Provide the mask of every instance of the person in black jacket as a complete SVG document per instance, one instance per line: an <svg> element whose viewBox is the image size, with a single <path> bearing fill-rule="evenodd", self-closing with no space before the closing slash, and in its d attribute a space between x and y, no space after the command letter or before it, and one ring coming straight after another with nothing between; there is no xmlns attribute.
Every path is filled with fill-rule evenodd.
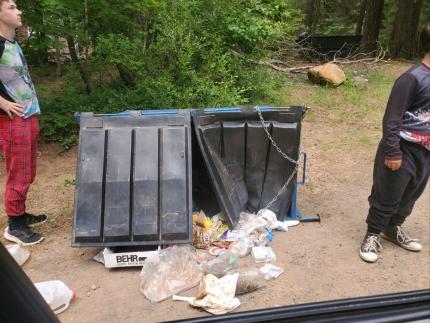
<svg viewBox="0 0 430 323"><path fill-rule="evenodd" d="M378 258L378 253L382 248L380 240L380 236L408 250L417 252L421 250L422 246L417 239L411 237L402 226L407 216L411 214L416 201L423 192L428 182L430 171L430 23L420 33L421 44L425 54L421 63L413 66L396 80L390 95L383 120L383 136L378 147L374 163L373 184L369 200L370 207L367 218L368 229L360 248L360 257L366 262L375 262Z"/></svg>

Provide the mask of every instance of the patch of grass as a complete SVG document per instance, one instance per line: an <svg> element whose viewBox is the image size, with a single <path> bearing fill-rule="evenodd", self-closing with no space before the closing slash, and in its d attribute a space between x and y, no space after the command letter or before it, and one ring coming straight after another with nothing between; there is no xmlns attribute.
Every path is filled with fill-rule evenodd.
<svg viewBox="0 0 430 323"><path fill-rule="evenodd" d="M391 88L397 76L406 69L402 64L390 66L390 72L386 72L386 64L381 64L370 68L359 66L350 66L343 68L348 79L343 84L336 88L320 86L313 84L307 80L307 76L303 74L298 77L293 78L283 89L283 100L285 105L303 103L311 107L317 107L306 116L306 121L313 122L323 117L327 121L346 124L357 124L364 125L371 129L380 129L381 120L383 115ZM360 83L353 80L352 78L357 75L361 75L369 81ZM397 71L393 68L397 66Z"/></svg>

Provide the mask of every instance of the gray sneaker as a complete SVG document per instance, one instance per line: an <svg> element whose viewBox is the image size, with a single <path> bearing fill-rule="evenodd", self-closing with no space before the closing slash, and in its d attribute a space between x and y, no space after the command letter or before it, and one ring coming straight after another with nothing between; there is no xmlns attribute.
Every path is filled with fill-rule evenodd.
<svg viewBox="0 0 430 323"><path fill-rule="evenodd" d="M23 246L28 246L36 244L40 242L44 239L44 237L38 233L33 232L32 230L27 227L23 225L22 226L16 227L12 230L8 227L6 229L4 234L4 238L7 240L14 242Z"/></svg>
<svg viewBox="0 0 430 323"><path fill-rule="evenodd" d="M390 227L383 231L382 235L381 236L385 239L390 241L398 245L407 250L412 251L418 252L422 249L422 245L420 244L418 239L411 238L411 236L400 226L393 226L395 227Z"/></svg>
<svg viewBox="0 0 430 323"><path fill-rule="evenodd" d="M379 239L379 235L370 233L367 233L362 242L360 250L360 256L364 261L369 262L376 262L379 256L378 253L381 249L382 251L382 246Z"/></svg>

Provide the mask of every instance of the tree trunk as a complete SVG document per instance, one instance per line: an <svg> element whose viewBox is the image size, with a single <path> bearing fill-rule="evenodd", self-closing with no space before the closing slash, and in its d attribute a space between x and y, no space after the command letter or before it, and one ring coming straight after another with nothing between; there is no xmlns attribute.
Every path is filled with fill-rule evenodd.
<svg viewBox="0 0 430 323"><path fill-rule="evenodd" d="M120 64L116 64L120 77L123 83L127 86L131 87L135 85L136 83L135 77L134 76L124 65Z"/></svg>
<svg viewBox="0 0 430 323"><path fill-rule="evenodd" d="M72 36L67 36L66 38L69 50L70 56L72 60L72 61L77 68L85 85L86 92L89 94L91 93L91 85L90 76L87 70L83 68L82 64L80 62L76 52L75 42Z"/></svg>
<svg viewBox="0 0 430 323"><path fill-rule="evenodd" d="M305 25L306 26L309 33L314 33L320 17L321 10L321 0L307 0L305 12L306 12Z"/></svg>
<svg viewBox="0 0 430 323"><path fill-rule="evenodd" d="M46 65L48 62L48 54L47 37L44 31L38 31L40 32L36 32L36 39L38 43L37 46L37 57L39 65ZM44 17L43 12L39 7L35 7L35 14L39 21L41 29L43 30L44 28Z"/></svg>
<svg viewBox="0 0 430 323"><path fill-rule="evenodd" d="M376 50L377 46L377 42L379 37L379 32L381 24L384 4L384 0L367 0L366 8L366 12L364 20L363 30L361 43L360 47L361 51L367 52L371 52Z"/></svg>
<svg viewBox="0 0 430 323"><path fill-rule="evenodd" d="M359 11L359 14L357 20L356 30L355 34L357 35L361 35L362 33L363 24L366 11L367 1L368 0L361 0Z"/></svg>
<svg viewBox="0 0 430 323"><path fill-rule="evenodd" d="M407 0L409 1L399 0L398 7L391 35L389 48L390 50L390 56L394 58L399 58L412 59L418 52L418 26L421 9L423 5L423 0Z"/></svg>
<svg viewBox="0 0 430 323"><path fill-rule="evenodd" d="M61 75L61 67L62 63L61 58L61 52L60 48L56 48L55 51L56 70L56 74L57 80ZM59 41L59 37L57 35L55 38L57 42Z"/></svg>

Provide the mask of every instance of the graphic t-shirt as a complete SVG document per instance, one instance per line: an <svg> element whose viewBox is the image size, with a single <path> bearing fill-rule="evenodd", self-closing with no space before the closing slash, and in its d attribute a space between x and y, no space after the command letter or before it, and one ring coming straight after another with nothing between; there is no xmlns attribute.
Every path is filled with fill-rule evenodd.
<svg viewBox="0 0 430 323"><path fill-rule="evenodd" d="M430 68L423 64L417 64L400 76L396 81L392 89L384 117L383 126L383 139L385 158L390 159L399 159L402 155L400 148L400 139L416 143L430 150Z"/></svg>
<svg viewBox="0 0 430 323"><path fill-rule="evenodd" d="M26 118L36 114L40 114L40 109L34 86L32 82L24 56L21 48L17 42L11 42L4 38L0 37L0 95L7 100L21 104L24 108L24 112L23 117Z"/></svg>

